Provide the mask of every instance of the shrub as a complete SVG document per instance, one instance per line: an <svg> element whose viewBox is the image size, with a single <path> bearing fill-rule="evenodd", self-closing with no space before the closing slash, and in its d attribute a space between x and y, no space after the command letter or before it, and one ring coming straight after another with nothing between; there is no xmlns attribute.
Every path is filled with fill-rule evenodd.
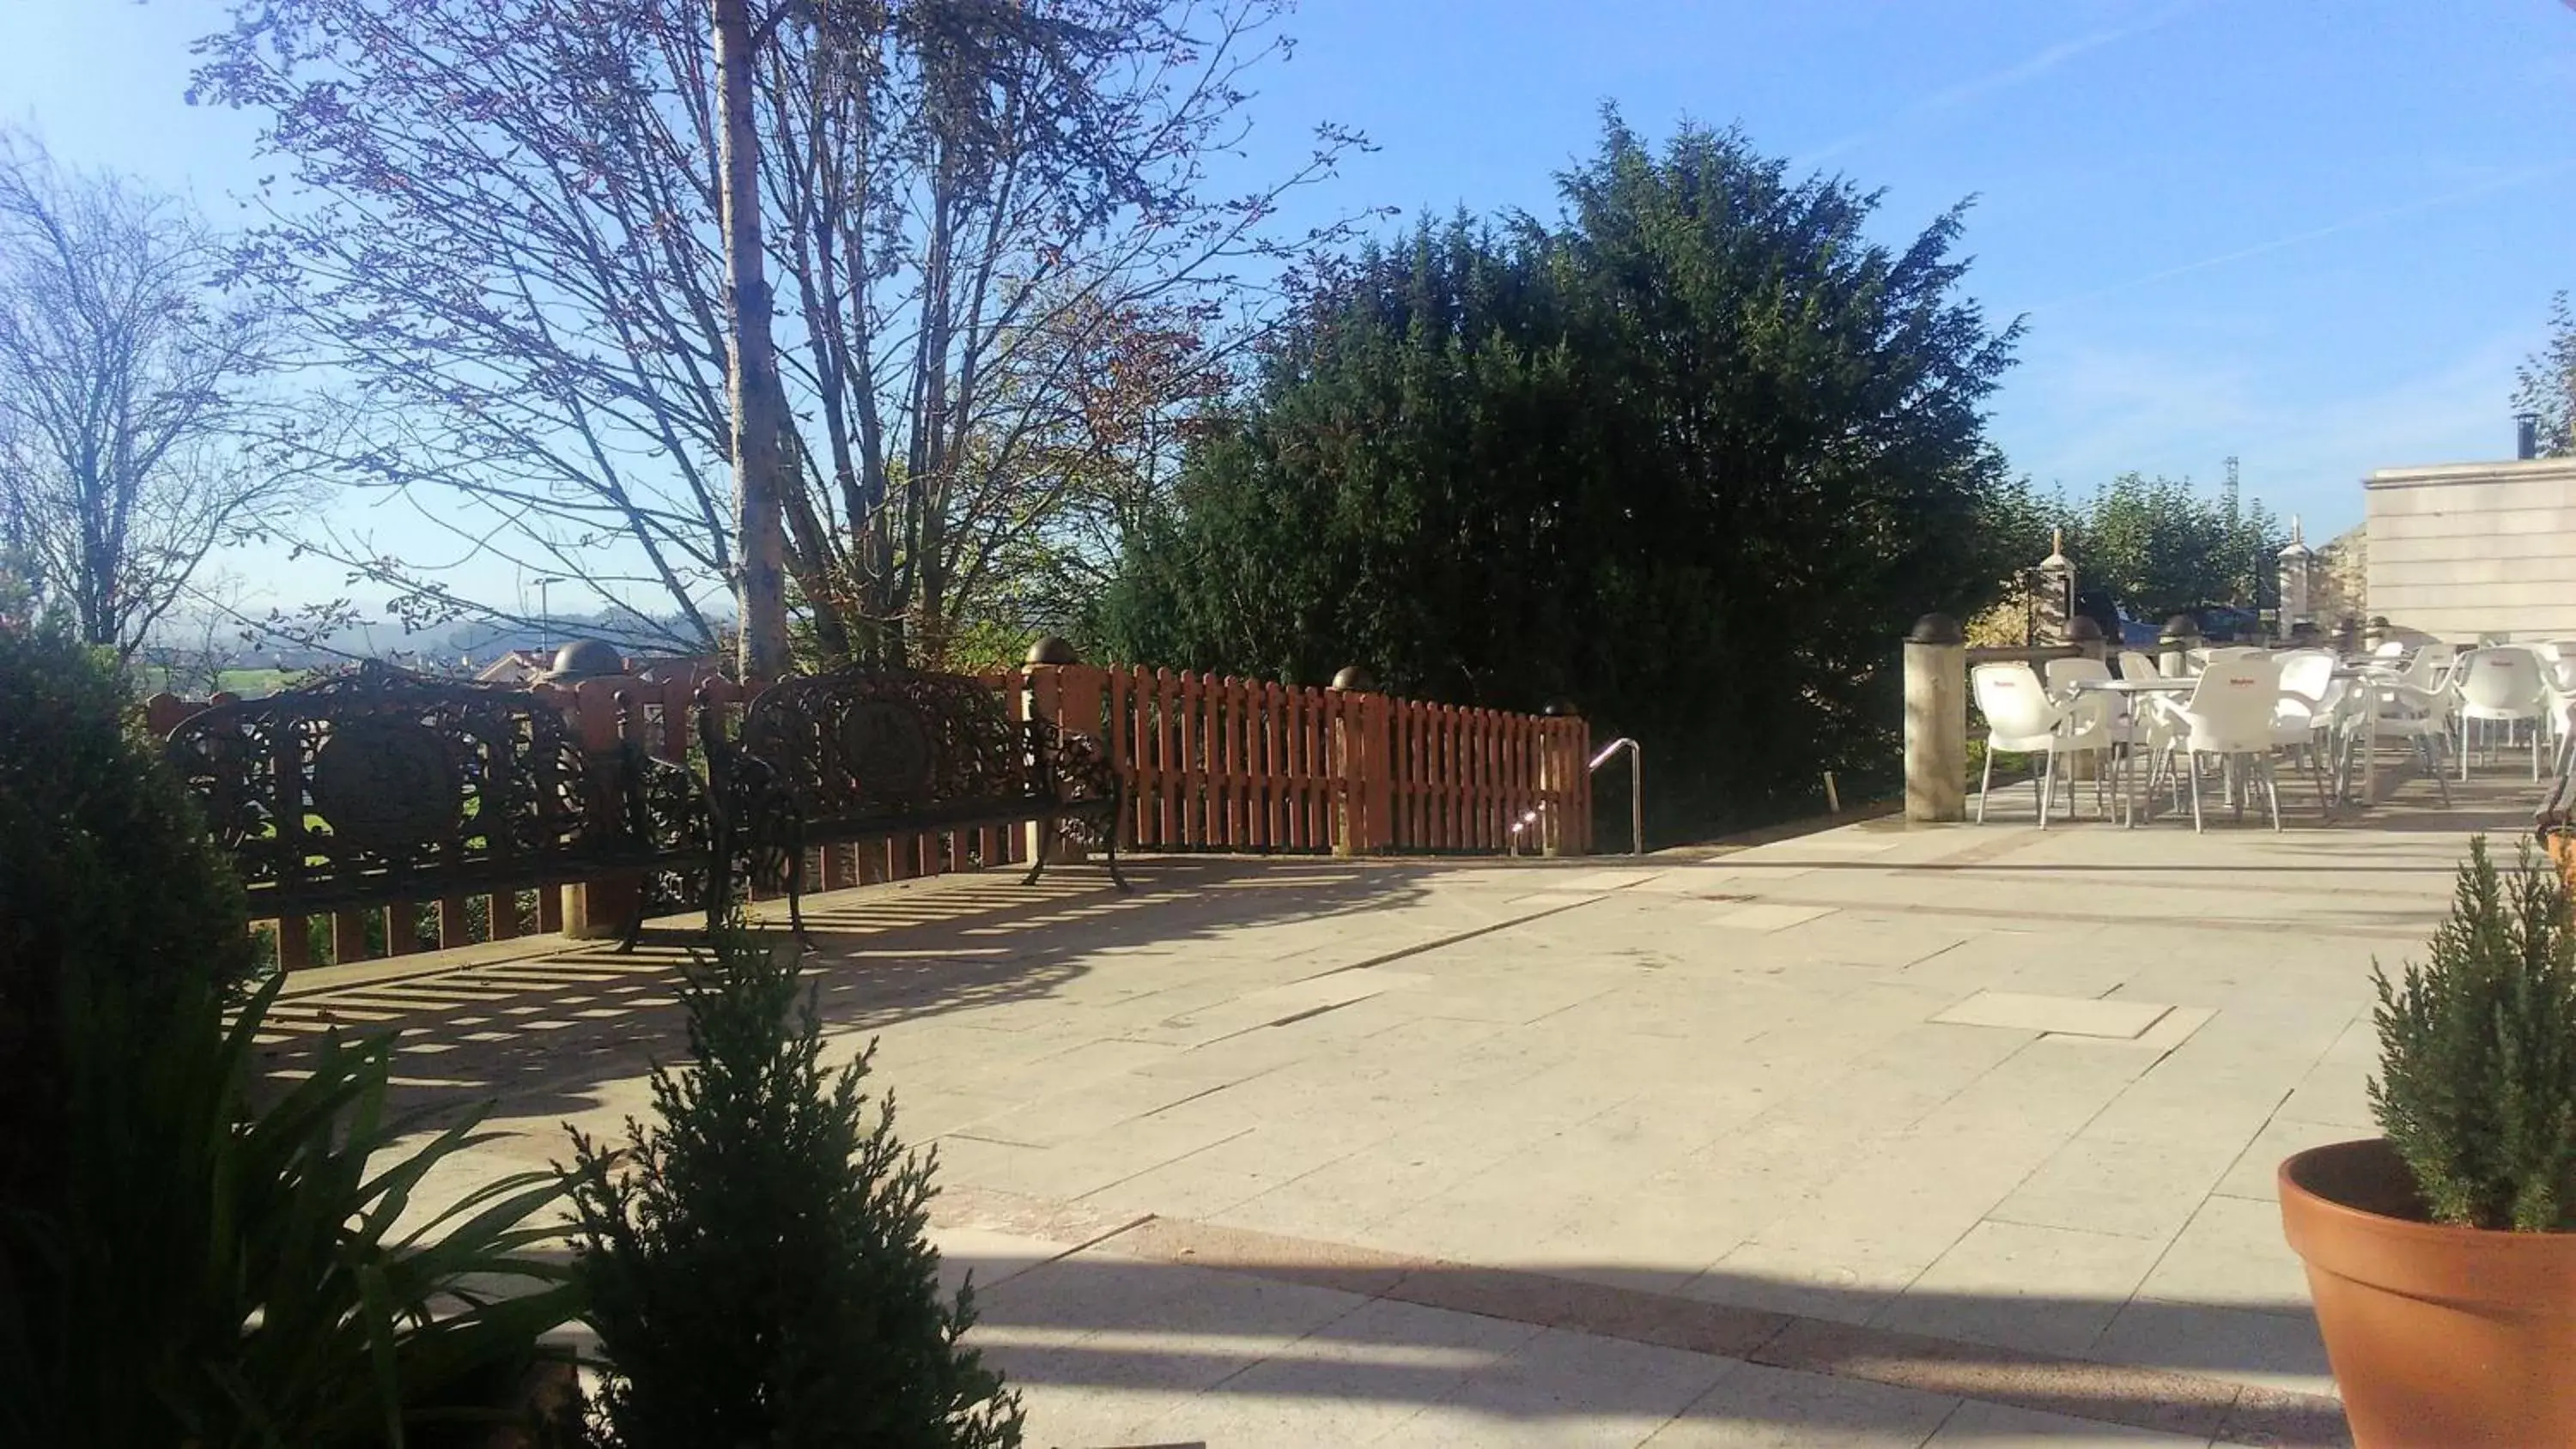
<svg viewBox="0 0 2576 1449"><path fill-rule="evenodd" d="M0 626L0 810L0 1210L40 1206L59 1185L52 1167L66 1150L60 1037L53 1029L67 955L77 944L91 960L123 973L144 999L175 1000L206 985L221 991L247 978L253 963L240 891L226 864L206 839L192 803L152 746L127 728L128 698L110 662L57 629Z"/></svg>
<svg viewBox="0 0 2576 1449"><path fill-rule="evenodd" d="M401 1141L428 1126L423 1116L386 1114L392 1038L322 1043L308 1075L261 1109L251 1107L256 1035L282 979L272 979L224 1028L211 997L168 1011L143 1003L110 971L74 971L66 990L70 1119L80 1135L61 1166L63 1213L22 1225L11 1250L26 1267L17 1296L0 1295L0 1442L65 1446L187 1443L206 1449L407 1445L512 1417L501 1405L533 1361L540 1336L573 1316L563 1267L525 1254L561 1232L525 1224L562 1190L550 1173L521 1173L481 1185L423 1223L400 1223L427 1173L477 1138L477 1111L400 1156Z"/></svg>
<svg viewBox="0 0 2576 1449"><path fill-rule="evenodd" d="M2432 1220L2461 1226L2528 1231L2576 1230L2576 933L2567 885L2554 868L2535 869L2526 844L2510 881L2501 879L2480 836L2459 871L2451 913L2435 932L2424 964L2407 963L2399 982L2375 970L2382 1071L2368 1088L2375 1118L2412 1174Z"/></svg>
<svg viewBox="0 0 2576 1449"><path fill-rule="evenodd" d="M937 1285L937 1254L924 1237L934 1162L900 1148L888 1099L871 1110L861 1089L869 1054L829 1077L820 1066L820 1022L810 996L799 1005L799 966L737 931L684 972L691 1064L653 1072L654 1126L629 1120L622 1155L574 1133L573 1190L581 1234L575 1269L611 1370L591 1411L593 1441L633 1449L698 1449L706 1445L994 1449L1020 1442L1018 1399L958 1341L974 1319L970 1287L948 1302Z"/></svg>
<svg viewBox="0 0 2576 1449"><path fill-rule="evenodd" d="M539 1335L571 1314L570 1289L542 1285L562 1269L522 1260L519 1251L546 1234L521 1225L561 1190L550 1174L526 1174L486 1186L425 1226L397 1228L424 1174L472 1141L470 1117L397 1162L391 1150L425 1121L385 1116L392 1043L324 1041L305 1078L255 1106L256 1038L280 980L239 1002L251 958L239 891L155 750L125 731L123 693L105 664L56 636L0 629L0 1003L0 1362L0 1443L55 1445L338 1446L418 1442L422 1431L480 1416L529 1364ZM495 1301L494 1283L535 1290Z"/></svg>

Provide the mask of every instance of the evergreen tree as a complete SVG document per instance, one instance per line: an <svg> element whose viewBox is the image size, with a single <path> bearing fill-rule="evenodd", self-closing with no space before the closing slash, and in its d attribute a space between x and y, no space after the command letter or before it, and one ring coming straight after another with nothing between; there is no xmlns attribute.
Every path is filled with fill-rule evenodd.
<svg viewBox="0 0 2576 1449"><path fill-rule="evenodd" d="M894 1135L891 1099L871 1105L861 1089L873 1049L833 1075L821 1068L821 1025L810 995L800 1003L797 961L735 930L683 974L691 1063L651 1074L656 1123L629 1121L622 1155L574 1133L573 1191L581 1235L576 1271L611 1371L590 1418L593 1441L626 1449L825 1449L1006 1449L1021 1438L1018 1399L958 1341L974 1320L971 1288L948 1301L937 1285L938 1255L925 1236L934 1158L905 1153Z"/></svg>
<svg viewBox="0 0 2576 1449"><path fill-rule="evenodd" d="M1101 622L1114 653L1143 662L1323 680L1342 664L1363 663L1392 691L1518 710L1570 698L1601 735L1635 734L1655 762L1650 823L1664 833L1776 813L1812 799L1819 770L1890 776L1898 711L1897 638L1924 611L1972 612L1995 597L2019 560L1997 510L2026 504L1982 434L1981 406L2008 362L2018 326L1995 330L1959 292L1961 211L1946 213L1901 251L1864 233L1878 198L1836 178L1796 181L1737 134L1686 128L1657 153L1611 115L1597 156L1561 177L1562 218L1421 223L1404 246L1367 251L1309 286L1241 405L1206 428L1176 491L1176 511L1135 539Z"/></svg>

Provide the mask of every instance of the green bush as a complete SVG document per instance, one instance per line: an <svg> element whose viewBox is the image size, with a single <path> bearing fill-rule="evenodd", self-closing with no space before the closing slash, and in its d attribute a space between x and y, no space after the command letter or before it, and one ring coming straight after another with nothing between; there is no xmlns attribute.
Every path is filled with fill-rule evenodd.
<svg viewBox="0 0 2576 1449"><path fill-rule="evenodd" d="M576 1273L610 1370L587 1426L594 1442L630 1449L700 1449L704 1446L866 1446L870 1449L999 1449L1021 1439L1019 1402L959 1339L974 1319L970 1289L948 1302L937 1285L937 1254L924 1237L934 1161L904 1152L894 1135L891 1101L870 1106L861 1088L869 1056L828 1077L820 1065L821 1026L810 997L800 1003L796 960L733 931L684 973L691 1064L653 1073L654 1126L630 1120L622 1154L574 1134L573 1195L581 1224Z"/></svg>
<svg viewBox="0 0 2576 1449"><path fill-rule="evenodd" d="M2566 884L2554 867L2535 868L2526 844L2510 881L2501 879L2480 836L2460 869L2451 913L2432 937L2427 962L2406 965L2399 983L2376 970L2382 1071L2368 1088L2374 1114L2389 1142L2411 1170L2432 1220L2461 1226L2528 1231L2576 1231L2576 933Z"/></svg>
<svg viewBox="0 0 2576 1449"><path fill-rule="evenodd" d="M60 1037L54 1030L66 955L76 944L93 960L122 973L143 999L171 1001L207 986L219 992L248 979L253 965L240 890L225 861L207 840L192 804L153 746L129 728L130 703L111 662L58 630L0 626L0 827L0 1209L39 1206L60 1186L52 1167L66 1151Z"/></svg>
<svg viewBox="0 0 2576 1449"><path fill-rule="evenodd" d="M391 1151L426 1121L386 1118L391 1038L348 1047L326 1040L300 1083L259 1083L255 1040L281 979L240 1001L251 958L239 891L152 747L128 733L123 693L105 664L55 636L0 629L0 970L0 1310L0 1443L60 1446L402 1445L464 1430L527 1370L539 1335L572 1312L560 1268L521 1260L540 1234L521 1225L561 1189L548 1173L492 1183L424 1227L398 1226L424 1173L474 1140L470 1118L396 1162ZM530 1290L493 1301L494 1287Z"/></svg>

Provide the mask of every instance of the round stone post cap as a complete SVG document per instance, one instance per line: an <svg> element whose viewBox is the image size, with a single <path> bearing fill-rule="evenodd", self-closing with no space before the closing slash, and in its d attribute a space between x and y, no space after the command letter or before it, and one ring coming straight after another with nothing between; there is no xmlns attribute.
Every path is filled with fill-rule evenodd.
<svg viewBox="0 0 2576 1449"><path fill-rule="evenodd" d="M1956 645L1965 643L1964 630L1958 621L1944 613L1932 612L1919 617L1907 637L1907 642L1942 645Z"/></svg>
<svg viewBox="0 0 2576 1449"><path fill-rule="evenodd" d="M571 682L589 678L623 675L627 672L625 662L613 645L601 640L585 638L568 641L557 650L552 667L536 676L542 682Z"/></svg>

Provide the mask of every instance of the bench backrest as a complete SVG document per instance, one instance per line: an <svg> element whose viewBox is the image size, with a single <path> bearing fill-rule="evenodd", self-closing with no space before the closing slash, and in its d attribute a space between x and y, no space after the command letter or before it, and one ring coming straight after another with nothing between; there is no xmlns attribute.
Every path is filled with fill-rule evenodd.
<svg viewBox="0 0 2576 1449"><path fill-rule="evenodd" d="M204 810L216 842L230 853L256 910L265 901L300 906L436 895L476 885L546 883L655 853L630 823L622 755L586 753L563 712L525 691L436 680L369 663L350 674L269 697L213 706L177 724L166 738L165 753Z"/></svg>
<svg viewBox="0 0 2576 1449"><path fill-rule="evenodd" d="M808 824L927 818L972 806L1002 806L1041 798L1044 784L1034 775L1030 731L1008 717L998 692L974 679L956 675L854 667L781 681L761 691L745 709L739 736L740 749L766 764Z"/></svg>

